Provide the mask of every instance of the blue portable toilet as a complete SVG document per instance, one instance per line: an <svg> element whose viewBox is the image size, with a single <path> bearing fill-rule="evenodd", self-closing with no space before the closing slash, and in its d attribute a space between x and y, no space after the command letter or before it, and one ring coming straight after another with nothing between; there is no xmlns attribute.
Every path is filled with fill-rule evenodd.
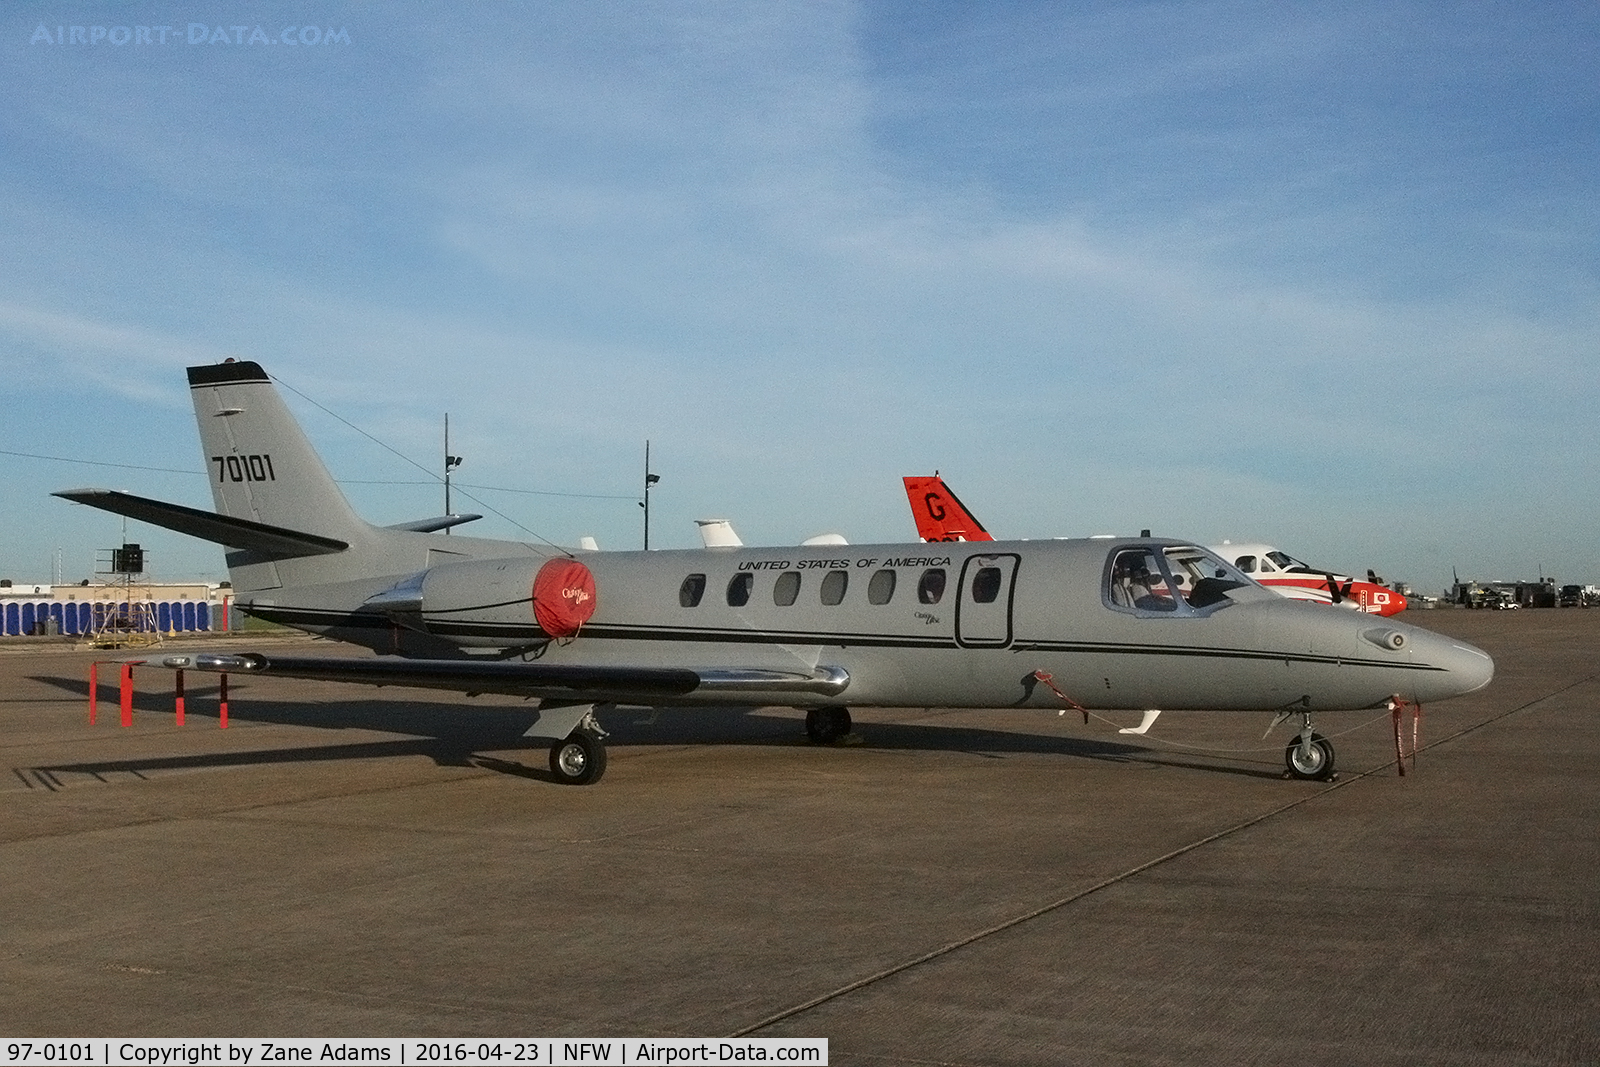
<svg viewBox="0 0 1600 1067"><path fill-rule="evenodd" d="M36 605L31 602L25 602L21 605L20 616L20 628L19 633L23 635L32 635L36 619Z"/></svg>
<svg viewBox="0 0 1600 1067"><path fill-rule="evenodd" d="M19 608L15 602L5 604L3 608L4 624L0 627L0 631L7 635L16 636L19 632Z"/></svg>

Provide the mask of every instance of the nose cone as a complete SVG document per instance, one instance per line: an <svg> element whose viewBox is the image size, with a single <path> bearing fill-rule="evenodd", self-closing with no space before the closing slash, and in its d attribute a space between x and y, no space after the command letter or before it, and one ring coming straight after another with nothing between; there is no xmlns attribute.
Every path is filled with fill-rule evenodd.
<svg viewBox="0 0 1600 1067"><path fill-rule="evenodd" d="M1418 673L1414 680L1412 697L1419 701L1434 701L1468 694L1486 687L1494 675L1494 662L1486 652L1461 640L1413 627L1407 627L1407 635L1412 647L1413 661L1432 669Z"/></svg>

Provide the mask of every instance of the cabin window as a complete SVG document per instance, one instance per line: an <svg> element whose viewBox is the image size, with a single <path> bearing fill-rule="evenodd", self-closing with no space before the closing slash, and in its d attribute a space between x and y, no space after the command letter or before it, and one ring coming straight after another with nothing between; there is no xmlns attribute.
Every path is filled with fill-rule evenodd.
<svg viewBox="0 0 1600 1067"><path fill-rule="evenodd" d="M918 600L924 604L937 604L941 601L946 585L946 571L942 568L932 568L924 571L918 583Z"/></svg>
<svg viewBox="0 0 1600 1067"><path fill-rule="evenodd" d="M971 589L974 602L979 603L993 603L998 597L1002 584L1002 571L996 567L981 567L973 578Z"/></svg>
<svg viewBox="0 0 1600 1067"><path fill-rule="evenodd" d="M729 606L738 607L746 606L750 598L754 575L749 572L742 572L734 576L729 582L726 593L726 599Z"/></svg>
<svg viewBox="0 0 1600 1067"><path fill-rule="evenodd" d="M680 587L679 596L680 605L684 607L697 607L702 598L706 587L707 578L704 573L696 573L686 577Z"/></svg>
<svg viewBox="0 0 1600 1067"><path fill-rule="evenodd" d="M774 585L773 592L773 601L776 606L791 606L796 602L801 586L801 574L797 571L784 571L778 578Z"/></svg>
<svg viewBox="0 0 1600 1067"><path fill-rule="evenodd" d="M820 594L822 604L832 606L840 604L845 597L848 581L848 572L835 570L827 572L822 581Z"/></svg>
<svg viewBox="0 0 1600 1067"><path fill-rule="evenodd" d="M880 605L889 603L892 598L896 582L896 572L892 569L881 569L874 573L869 582L868 593L869 604Z"/></svg>
<svg viewBox="0 0 1600 1067"><path fill-rule="evenodd" d="M1236 562L1240 569L1245 573L1254 573L1256 569L1256 557L1253 555L1245 555L1239 557Z"/></svg>

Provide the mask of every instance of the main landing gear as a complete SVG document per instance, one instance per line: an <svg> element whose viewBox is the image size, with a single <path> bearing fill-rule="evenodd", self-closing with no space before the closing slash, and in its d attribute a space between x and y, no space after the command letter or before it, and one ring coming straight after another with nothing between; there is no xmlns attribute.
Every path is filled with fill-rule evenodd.
<svg viewBox="0 0 1600 1067"><path fill-rule="evenodd" d="M1293 778L1303 780L1328 781L1334 778L1335 755L1334 748L1330 741L1321 735L1313 732L1310 713L1301 711L1302 727L1297 737L1290 740L1285 749L1285 764L1288 775Z"/></svg>
<svg viewBox="0 0 1600 1067"><path fill-rule="evenodd" d="M851 732L852 722L848 709L840 705L809 709L806 715L806 730L809 740L815 744L833 744L844 738Z"/></svg>
<svg viewBox="0 0 1600 1067"><path fill-rule="evenodd" d="M550 770L562 784L587 785L598 781L604 773L607 761L605 745L599 734L581 726L565 738L555 742L550 748Z"/></svg>

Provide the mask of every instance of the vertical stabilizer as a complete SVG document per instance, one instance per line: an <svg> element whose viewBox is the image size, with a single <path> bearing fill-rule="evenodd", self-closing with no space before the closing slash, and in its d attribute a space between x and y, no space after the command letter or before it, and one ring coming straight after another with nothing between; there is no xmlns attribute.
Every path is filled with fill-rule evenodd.
<svg viewBox="0 0 1600 1067"><path fill-rule="evenodd" d="M924 542L993 541L992 537L981 524L965 507L937 474L933 476L905 476L903 480L919 536Z"/></svg>
<svg viewBox="0 0 1600 1067"><path fill-rule="evenodd" d="M251 360L187 368L204 458L218 514L346 542L356 549L370 541L372 528L357 516L261 366ZM256 589L297 582L293 572L311 564L297 559L271 558L261 552L229 552L230 570L249 569L235 576ZM317 571L326 571L325 562L316 564Z"/></svg>

